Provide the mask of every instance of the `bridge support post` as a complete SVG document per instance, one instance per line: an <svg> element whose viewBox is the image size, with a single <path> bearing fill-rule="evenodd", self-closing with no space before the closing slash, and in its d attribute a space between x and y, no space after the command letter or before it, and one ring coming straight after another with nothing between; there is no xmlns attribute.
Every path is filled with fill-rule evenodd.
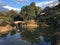
<svg viewBox="0 0 60 45"><path fill-rule="evenodd" d="M18 21L14 22L16 25L16 30L19 30L17 29L22 30L23 30L24 26L26 27L26 22L24 21Z"/></svg>
<svg viewBox="0 0 60 45"><path fill-rule="evenodd" d="M18 29L18 24L16 24L16 29Z"/></svg>

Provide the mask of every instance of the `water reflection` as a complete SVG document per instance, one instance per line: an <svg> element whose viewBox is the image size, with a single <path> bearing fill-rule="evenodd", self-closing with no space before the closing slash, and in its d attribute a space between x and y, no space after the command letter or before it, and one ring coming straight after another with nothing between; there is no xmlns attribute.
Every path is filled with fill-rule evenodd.
<svg viewBox="0 0 60 45"><path fill-rule="evenodd" d="M6 34L0 36L1 37L0 40L0 45L51 45L50 41L48 42L46 42L44 37L40 35L42 34L40 28L35 28L34 31L29 31L34 29L26 29L28 28L22 30L25 30L23 31L19 32L21 31L17 32L16 30L14 31L12 31Z"/></svg>
<svg viewBox="0 0 60 45"><path fill-rule="evenodd" d="M15 35L16 34L16 30L15 32L14 30L10 32L11 36Z"/></svg>
<svg viewBox="0 0 60 45"><path fill-rule="evenodd" d="M36 36L34 33L35 32L26 31L22 33L21 32L21 36L23 40L26 40L32 43L33 45L33 43L37 43L41 41L39 39L37 34Z"/></svg>

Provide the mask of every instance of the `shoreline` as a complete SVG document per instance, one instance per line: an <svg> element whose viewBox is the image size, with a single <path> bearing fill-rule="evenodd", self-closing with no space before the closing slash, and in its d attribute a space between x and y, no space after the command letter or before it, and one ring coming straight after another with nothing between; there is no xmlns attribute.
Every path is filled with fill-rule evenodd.
<svg viewBox="0 0 60 45"><path fill-rule="evenodd" d="M3 23L0 25L0 33L3 34L7 33L16 29L16 24L11 23L12 22L7 23L9 22L5 23L7 22ZM30 20L26 22L28 24L23 26L30 29L33 29L39 27L39 25L37 25L37 24L34 20ZM12 24L13 26L10 25ZM1 27L1 25L2 25L2 26Z"/></svg>

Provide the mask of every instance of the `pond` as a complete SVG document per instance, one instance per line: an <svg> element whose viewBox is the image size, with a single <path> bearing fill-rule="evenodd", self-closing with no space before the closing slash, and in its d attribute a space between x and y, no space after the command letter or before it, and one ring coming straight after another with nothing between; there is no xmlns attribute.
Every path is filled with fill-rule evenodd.
<svg viewBox="0 0 60 45"><path fill-rule="evenodd" d="M36 31L31 32L33 31L29 32L31 31L28 31L27 27L26 29L21 29L26 31L20 31L22 30L18 31L20 30L15 31L17 30L13 31L12 31L6 34L1 35L0 38L0 45L51 45L51 41L49 40L50 41L45 41L44 35L43 37L40 33L40 30L38 29L39 30L35 29L34 30ZM31 29L30 28L30 30L31 30Z"/></svg>
<svg viewBox="0 0 60 45"><path fill-rule="evenodd" d="M29 42L25 40L21 39L21 35L18 33L16 33L16 34L12 36L9 34L5 37L1 38L0 39L0 45L32 45L30 42ZM34 45L50 45L52 44L49 42L44 41L44 39L41 35L40 38L41 39L39 43L37 44L37 43L32 44ZM28 38L28 37L27 36L27 38Z"/></svg>

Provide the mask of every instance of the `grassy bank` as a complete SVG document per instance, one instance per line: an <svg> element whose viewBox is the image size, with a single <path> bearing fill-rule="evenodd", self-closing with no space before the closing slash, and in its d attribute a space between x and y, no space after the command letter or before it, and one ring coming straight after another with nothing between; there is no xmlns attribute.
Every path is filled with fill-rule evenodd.
<svg viewBox="0 0 60 45"><path fill-rule="evenodd" d="M13 28L15 27L13 27L9 25L4 25L6 26L0 26L0 34L4 34L9 32L15 29Z"/></svg>
<svg viewBox="0 0 60 45"><path fill-rule="evenodd" d="M0 24L0 33L3 34L4 34L16 29L16 28L15 24L8 22L4 22ZM28 29L30 29L30 31L33 31L33 29L38 27L37 23L33 20L29 20L25 22L28 24L23 26L26 27Z"/></svg>
<svg viewBox="0 0 60 45"><path fill-rule="evenodd" d="M36 20L30 20L28 21L27 22L27 26L26 24L27 28L34 28L38 27L37 22L34 21Z"/></svg>

